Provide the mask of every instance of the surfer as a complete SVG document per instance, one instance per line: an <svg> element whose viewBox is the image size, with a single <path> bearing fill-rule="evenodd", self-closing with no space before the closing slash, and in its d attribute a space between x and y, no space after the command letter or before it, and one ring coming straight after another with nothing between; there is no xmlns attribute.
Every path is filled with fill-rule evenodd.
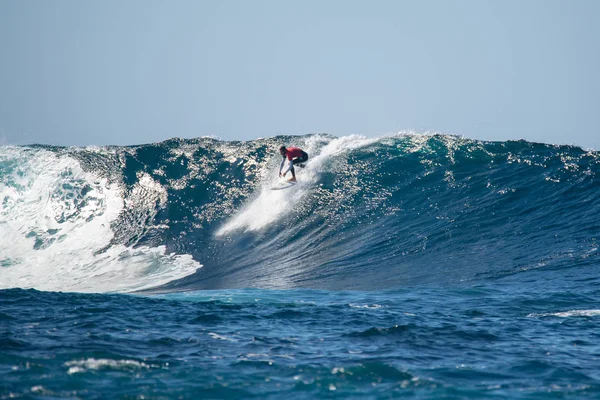
<svg viewBox="0 0 600 400"><path fill-rule="evenodd" d="M300 167L304 167L303 163L308 160L308 154L299 148L295 147L286 148L285 146L281 146L279 151L283 158L280 167L279 173L279 177L285 177L288 171L292 173L292 177L287 181L296 182L296 178L295 174L294 165L298 165ZM286 160L286 156L289 161L288 169L282 172Z"/></svg>

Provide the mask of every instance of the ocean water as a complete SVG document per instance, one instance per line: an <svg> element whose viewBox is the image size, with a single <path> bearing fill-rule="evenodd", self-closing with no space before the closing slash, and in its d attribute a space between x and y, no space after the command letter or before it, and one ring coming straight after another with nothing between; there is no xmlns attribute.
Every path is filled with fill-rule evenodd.
<svg viewBox="0 0 600 400"><path fill-rule="evenodd" d="M449 136L401 134L376 138L317 135L267 138L246 142L227 142L206 138L124 147L72 148L41 146L0 146L0 398L274 398L336 398L501 399L600 398L600 234L600 153L574 147L516 141L486 142ZM287 190L270 191L277 178L280 144L297 145L310 154L306 169L297 170L299 184Z"/></svg>

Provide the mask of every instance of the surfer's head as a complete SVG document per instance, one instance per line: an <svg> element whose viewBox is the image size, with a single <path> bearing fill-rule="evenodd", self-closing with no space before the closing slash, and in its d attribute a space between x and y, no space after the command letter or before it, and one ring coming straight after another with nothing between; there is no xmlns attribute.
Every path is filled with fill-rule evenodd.
<svg viewBox="0 0 600 400"><path fill-rule="evenodd" d="M279 149L279 151L282 156L286 154L287 152L287 150L285 146L281 146Z"/></svg>

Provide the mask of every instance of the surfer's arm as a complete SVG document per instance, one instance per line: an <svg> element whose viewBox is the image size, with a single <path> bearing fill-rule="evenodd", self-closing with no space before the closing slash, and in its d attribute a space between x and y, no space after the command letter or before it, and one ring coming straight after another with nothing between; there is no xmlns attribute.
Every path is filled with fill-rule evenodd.
<svg viewBox="0 0 600 400"><path fill-rule="evenodd" d="M286 159L287 158L283 157L280 165L279 174L281 177L283 167Z"/></svg>
<svg viewBox="0 0 600 400"><path fill-rule="evenodd" d="M293 165L293 161L291 160L290 159L287 167L283 173L282 173L284 176L289 172ZM282 163L282 167L285 160L285 158L283 162Z"/></svg>

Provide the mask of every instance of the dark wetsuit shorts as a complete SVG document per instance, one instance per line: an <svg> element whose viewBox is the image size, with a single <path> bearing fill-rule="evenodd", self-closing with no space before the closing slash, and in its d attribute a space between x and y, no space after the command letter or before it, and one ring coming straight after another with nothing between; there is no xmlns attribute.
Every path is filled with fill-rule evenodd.
<svg viewBox="0 0 600 400"><path fill-rule="evenodd" d="M300 157L296 157L292 159L292 165L296 165L300 163L306 162L308 159L308 155L307 153L303 151L301 156Z"/></svg>

